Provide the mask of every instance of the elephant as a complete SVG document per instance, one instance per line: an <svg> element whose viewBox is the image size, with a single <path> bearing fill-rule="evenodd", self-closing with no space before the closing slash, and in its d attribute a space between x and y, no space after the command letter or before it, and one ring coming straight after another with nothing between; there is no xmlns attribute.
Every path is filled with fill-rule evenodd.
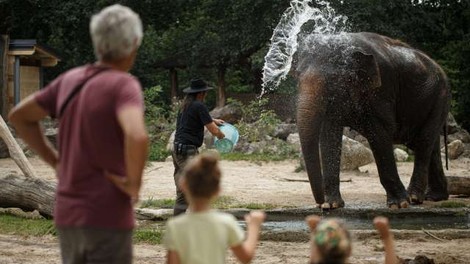
<svg viewBox="0 0 470 264"><path fill-rule="evenodd" d="M297 126L299 131L301 147L311 188L317 205L324 209L344 208L345 204L341 196L339 175L342 135L343 127L349 127L357 131L367 138L375 159L381 184L386 190L388 208L405 208L412 204L421 204L425 200L439 201L448 199L447 183L442 165L440 147L440 133L444 130L450 105L450 87L445 73L438 64L422 52L401 41L370 32L329 35L312 35L302 43L296 55L296 64L293 70L298 82ZM414 152L414 168L409 185L406 190L400 179L394 157L393 144L404 144Z"/></svg>

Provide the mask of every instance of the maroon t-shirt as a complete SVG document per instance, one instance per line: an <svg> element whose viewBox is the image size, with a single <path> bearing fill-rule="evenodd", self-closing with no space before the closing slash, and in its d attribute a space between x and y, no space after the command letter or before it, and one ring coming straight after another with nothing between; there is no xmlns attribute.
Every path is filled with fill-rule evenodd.
<svg viewBox="0 0 470 264"><path fill-rule="evenodd" d="M115 70L107 69L90 79L70 102L59 120L58 146L60 161L54 218L56 225L63 227L90 227L128 229L134 228L134 215L130 197L113 185L105 176L105 171L120 175L126 175L124 148L124 136L116 116L121 107L131 105L143 108L143 98L139 82L128 73ZM103 66L86 65L68 71L60 76L42 90L37 93L35 98L39 105L47 111L51 117L58 117L60 107L73 88Z"/></svg>

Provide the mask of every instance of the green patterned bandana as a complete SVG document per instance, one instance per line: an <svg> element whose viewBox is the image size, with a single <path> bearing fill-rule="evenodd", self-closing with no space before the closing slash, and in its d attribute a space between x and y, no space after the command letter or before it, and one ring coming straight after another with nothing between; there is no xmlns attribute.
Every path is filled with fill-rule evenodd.
<svg viewBox="0 0 470 264"><path fill-rule="evenodd" d="M321 221L318 225L314 234L313 235L313 239L317 247L323 258L329 258L329 256L336 258L347 258L351 250L351 242L349 233L344 227L342 223L337 219L327 219Z"/></svg>

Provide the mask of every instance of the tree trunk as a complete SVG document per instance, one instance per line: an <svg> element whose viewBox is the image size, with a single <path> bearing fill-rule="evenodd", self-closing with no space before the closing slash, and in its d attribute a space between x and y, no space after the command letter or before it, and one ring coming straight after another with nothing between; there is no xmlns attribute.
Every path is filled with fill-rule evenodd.
<svg viewBox="0 0 470 264"><path fill-rule="evenodd" d="M26 177L36 177L35 173L31 165L26 157L24 153L12 135L7 125L0 115L0 138L2 138L7 146L11 157L20 168Z"/></svg>
<svg viewBox="0 0 470 264"><path fill-rule="evenodd" d="M53 215L54 200L56 184L39 178L26 178L19 175L10 173L6 175L0 175L0 207L12 207L19 208L25 211L30 211L37 210L42 215L51 219Z"/></svg>
<svg viewBox="0 0 470 264"><path fill-rule="evenodd" d="M446 176L448 183L448 190L449 194L454 195L470 195L470 177L456 176Z"/></svg>
<svg viewBox="0 0 470 264"><path fill-rule="evenodd" d="M224 66L219 66L217 74L218 80L217 87L218 85L218 90L217 107L221 107L225 106L226 100L226 86L225 79L226 67Z"/></svg>
<svg viewBox="0 0 470 264"><path fill-rule="evenodd" d="M171 101L174 102L176 99L178 95L178 84L177 71L175 68L171 68L169 71L171 87L171 94L170 92L171 97Z"/></svg>

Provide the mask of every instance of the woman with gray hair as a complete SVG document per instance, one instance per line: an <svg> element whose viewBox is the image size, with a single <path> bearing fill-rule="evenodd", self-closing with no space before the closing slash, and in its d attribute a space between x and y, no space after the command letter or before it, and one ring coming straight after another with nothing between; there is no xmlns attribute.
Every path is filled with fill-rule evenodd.
<svg viewBox="0 0 470 264"><path fill-rule="evenodd" d="M142 174L148 151L148 137L144 122L143 98L139 81L128 73L133 65L142 37L142 26L139 16L130 9L120 5L114 5L103 9L91 18L90 31L97 59L96 63L78 67L65 72L44 88L24 100L13 109L9 117L19 136L47 163L56 170L58 181L54 213L54 221L58 232L63 263L132 263L132 236L134 225L133 205L139 198ZM39 122L47 116L59 119L58 152L43 134Z"/></svg>

